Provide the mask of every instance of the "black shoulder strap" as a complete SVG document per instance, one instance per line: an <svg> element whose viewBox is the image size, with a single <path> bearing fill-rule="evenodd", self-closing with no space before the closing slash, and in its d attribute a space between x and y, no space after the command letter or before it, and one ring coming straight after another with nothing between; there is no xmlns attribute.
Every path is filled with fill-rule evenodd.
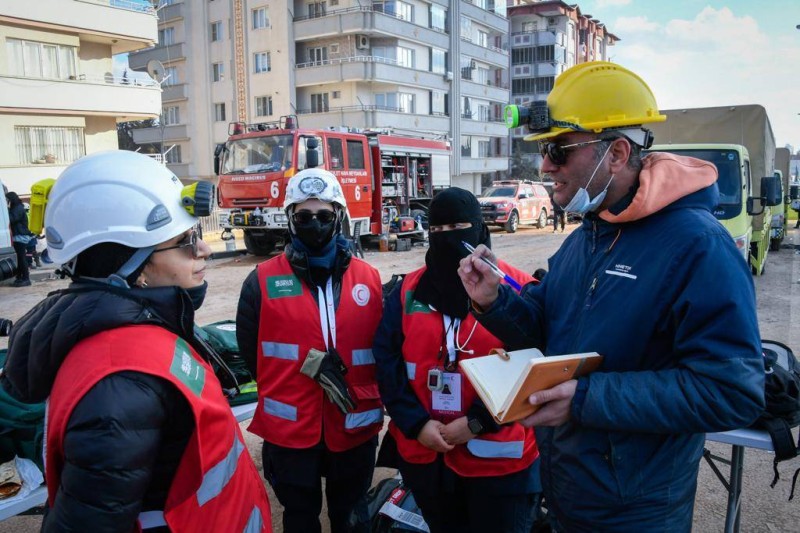
<svg viewBox="0 0 800 533"><path fill-rule="evenodd" d="M771 418L768 420L761 420L762 425L769 433L772 441L776 457L776 461L781 461L793 458L798 455L798 447L794 443L792 433L788 423L783 418Z"/></svg>

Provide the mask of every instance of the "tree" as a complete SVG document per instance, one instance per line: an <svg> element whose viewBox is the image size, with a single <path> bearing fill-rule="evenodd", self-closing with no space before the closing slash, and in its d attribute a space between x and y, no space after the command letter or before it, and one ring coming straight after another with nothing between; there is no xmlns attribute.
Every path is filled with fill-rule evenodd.
<svg viewBox="0 0 800 533"><path fill-rule="evenodd" d="M537 181L541 181L541 179L537 167L530 157L526 157L518 148L512 153L511 168L511 178L513 179Z"/></svg>
<svg viewBox="0 0 800 533"><path fill-rule="evenodd" d="M118 143L121 150L137 151L137 149L143 148L142 151L149 152L145 148L135 143L133 139L133 130L137 129L154 127L158 125L157 119L146 119L137 121L121 122L117 124Z"/></svg>

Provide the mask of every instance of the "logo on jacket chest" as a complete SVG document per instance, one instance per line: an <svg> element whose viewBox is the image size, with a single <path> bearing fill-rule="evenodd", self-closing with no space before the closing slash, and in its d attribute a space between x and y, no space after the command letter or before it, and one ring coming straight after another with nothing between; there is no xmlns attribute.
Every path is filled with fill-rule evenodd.
<svg viewBox="0 0 800 533"><path fill-rule="evenodd" d="M204 387L205 377L205 368L198 363L191 354L187 344L183 339L177 338L173 355L173 360L170 367L170 373L172 374L198 396L200 396Z"/></svg>
<svg viewBox="0 0 800 533"><path fill-rule="evenodd" d="M639 277L632 272L633 268L629 265L618 263L609 269L605 270L606 274L622 277L635 280Z"/></svg>
<svg viewBox="0 0 800 533"><path fill-rule="evenodd" d="M353 299L357 305L362 307L366 306L369 302L370 298L370 291L368 287L364 284L355 284L352 290L352 295Z"/></svg>
<svg viewBox="0 0 800 533"><path fill-rule="evenodd" d="M293 275L279 275L267 277L266 282L267 298L274 299L286 297L300 296L302 293L302 287L298 278Z"/></svg>

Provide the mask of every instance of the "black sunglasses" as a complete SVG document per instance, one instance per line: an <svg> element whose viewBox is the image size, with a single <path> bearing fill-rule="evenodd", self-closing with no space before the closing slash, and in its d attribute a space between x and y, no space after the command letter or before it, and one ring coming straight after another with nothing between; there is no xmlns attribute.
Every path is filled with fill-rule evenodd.
<svg viewBox="0 0 800 533"><path fill-rule="evenodd" d="M293 221L297 224L302 225L306 225L311 223L314 218L322 224L328 224L332 222L336 219L336 215L333 211L327 210L322 210L315 213L308 211L301 211L295 212L292 216Z"/></svg>
<svg viewBox="0 0 800 533"><path fill-rule="evenodd" d="M565 145L560 145L555 142L540 142L539 149L543 159L546 155L554 165L561 166L566 164L567 160L567 150L574 149L601 142L608 142L604 139L595 139L595 140Z"/></svg>
<svg viewBox="0 0 800 533"><path fill-rule="evenodd" d="M193 258L198 258L198 245L199 241L197 231L193 229L190 234L182 241L178 244L171 246L159 249L154 250L153 253L165 251L173 249L190 249Z"/></svg>

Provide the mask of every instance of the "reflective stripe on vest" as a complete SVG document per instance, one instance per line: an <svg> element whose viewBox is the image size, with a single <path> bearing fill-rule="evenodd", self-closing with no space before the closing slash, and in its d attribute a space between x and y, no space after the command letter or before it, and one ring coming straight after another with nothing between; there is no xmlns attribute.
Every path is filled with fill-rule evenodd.
<svg viewBox="0 0 800 533"><path fill-rule="evenodd" d="M345 429L352 429L369 426L369 425L382 422L383 418L383 409L373 409L368 411L353 413L348 413L345 418Z"/></svg>
<svg viewBox="0 0 800 533"><path fill-rule="evenodd" d="M242 533L257 533L261 532L263 525L263 519L259 507L254 507L254 508Z"/></svg>
<svg viewBox="0 0 800 533"><path fill-rule="evenodd" d="M297 407L268 398L264 398L264 403L263 408L264 412L273 416L296 422L297 420Z"/></svg>
<svg viewBox="0 0 800 533"><path fill-rule="evenodd" d="M233 476L237 468L240 456L245 448L244 444L239 439L235 434L232 447L224 459L209 469L205 474L197 493L198 504L202 506L212 499L219 495Z"/></svg>
<svg viewBox="0 0 800 533"><path fill-rule="evenodd" d="M513 458L517 459L523 457L524 445L524 441L506 441L508 442L486 440L474 438L466 443L467 448L473 456L484 458Z"/></svg>
<svg viewBox="0 0 800 533"><path fill-rule="evenodd" d="M299 357L298 351L300 347L296 344L289 344L274 342L262 342L262 350L264 357L272 357L280 359L297 361Z"/></svg>
<svg viewBox="0 0 800 533"><path fill-rule="evenodd" d="M415 379L416 369L416 363L406 362L406 368L407 374L409 381L413 381Z"/></svg>
<svg viewBox="0 0 800 533"><path fill-rule="evenodd" d="M141 512L138 517L140 526L142 530L155 528L168 525L165 521L163 511L147 511L145 512Z"/></svg>
<svg viewBox="0 0 800 533"><path fill-rule="evenodd" d="M375 360L373 354L372 349L354 349L352 352L352 364L355 366L362 365L375 364Z"/></svg>

